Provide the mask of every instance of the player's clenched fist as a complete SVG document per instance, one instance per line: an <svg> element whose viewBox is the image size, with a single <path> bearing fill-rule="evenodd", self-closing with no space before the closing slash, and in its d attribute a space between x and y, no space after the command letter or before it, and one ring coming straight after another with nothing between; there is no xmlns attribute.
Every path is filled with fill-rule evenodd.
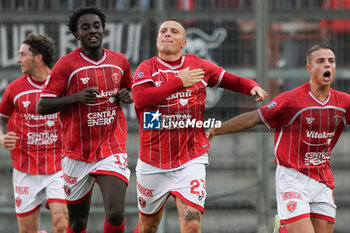
<svg viewBox="0 0 350 233"><path fill-rule="evenodd" d="M92 104L94 103L94 99L95 99L98 94L99 96L99 92L97 87L88 87L90 88L85 88L85 89L77 93L76 94L77 99L78 97L78 101L79 103Z"/></svg>
<svg viewBox="0 0 350 233"><path fill-rule="evenodd" d="M196 84L202 80L204 76L205 73L203 69L192 69L191 71L189 67L188 67L184 69L179 71L180 72L176 75L182 80L183 83L183 87L188 88L186 87L190 87Z"/></svg>
<svg viewBox="0 0 350 233"><path fill-rule="evenodd" d="M8 132L8 133L4 135L1 137L0 138L0 142L2 146L8 150L13 150L15 148L16 144L16 141L20 138L13 132Z"/></svg>

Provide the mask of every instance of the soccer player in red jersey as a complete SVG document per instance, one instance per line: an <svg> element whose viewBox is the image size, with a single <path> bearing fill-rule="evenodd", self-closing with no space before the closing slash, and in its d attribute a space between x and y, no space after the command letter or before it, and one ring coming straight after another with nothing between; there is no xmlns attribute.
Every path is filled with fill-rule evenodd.
<svg viewBox="0 0 350 233"><path fill-rule="evenodd" d="M124 232L124 209L125 195L130 173L127 163L126 144L127 129L126 120L119 102L131 103L132 99L127 89L131 88L131 75L129 63L124 55L102 48L102 43L105 27L105 15L97 7L79 8L70 17L68 26L75 38L80 41L80 47L60 59L54 67L40 97L38 107L40 114L47 114L60 111L60 115L63 125L63 139L64 157L61 162L64 174L66 200L69 213L69 224L66 232L86 232L93 185L96 181L100 188L103 198L106 217L103 233L116 232L120 233Z"/></svg>
<svg viewBox="0 0 350 233"><path fill-rule="evenodd" d="M18 221L19 232L23 232L38 233L38 219L41 205L46 202L46 207L50 209L53 225L53 232L57 233L66 231L68 217L63 188L63 184L61 162L62 151L61 132L61 125L58 113L45 116L38 115L37 106L40 93L49 74L54 61L54 52L55 48L54 43L51 38L43 35L29 34L20 46L19 55L17 60L24 75L9 84L4 94L0 104L0 142L2 146L10 151L13 164L13 181L16 213Z"/></svg>
<svg viewBox="0 0 350 233"><path fill-rule="evenodd" d="M182 50L186 44L186 35L184 27L177 20L166 20L160 26L157 39L157 47L159 55L141 63L137 69L133 80L132 93L139 123L140 147L139 158L136 169L137 177L137 188L139 215L139 223L134 232L155 232L161 219L165 202L170 195L174 197L178 209L181 232L201 232L201 217L204 210L204 203L206 195L205 182L205 167L208 163L208 157L209 143L205 135L204 128L199 126L203 121L203 116L205 108L206 87L220 87L250 95L256 95L258 101L266 98L267 94L255 81L230 74L220 67L210 62L195 56L182 54ZM192 125L184 126L190 121Z"/></svg>
<svg viewBox="0 0 350 233"><path fill-rule="evenodd" d="M256 111L244 113L222 124L221 128L212 129L207 132L209 139L216 135L238 132L252 127L259 124L264 124L268 129L275 128L275 161L277 165L276 176L276 194L279 218L281 224L285 224L289 233L329 233L333 232L335 220L336 208L333 197L334 180L330 165L331 152L339 138L345 125L350 123L350 95L330 88L336 72L336 59L334 53L329 47L322 45L315 45L306 53L306 68L310 74L310 82L303 84L295 89L281 94L274 98L270 103Z"/></svg>

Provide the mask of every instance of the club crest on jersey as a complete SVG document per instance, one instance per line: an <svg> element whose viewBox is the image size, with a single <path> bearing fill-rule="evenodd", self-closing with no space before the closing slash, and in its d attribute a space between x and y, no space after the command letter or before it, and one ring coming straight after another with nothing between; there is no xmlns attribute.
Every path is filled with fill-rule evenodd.
<svg viewBox="0 0 350 233"><path fill-rule="evenodd" d="M69 196L71 192L71 189L66 185L64 185L64 190L67 196Z"/></svg>
<svg viewBox="0 0 350 233"><path fill-rule="evenodd" d="M26 108L28 107L31 102L32 101L22 101L23 106Z"/></svg>
<svg viewBox="0 0 350 233"><path fill-rule="evenodd" d="M84 85L88 83L89 79L89 77L84 77L86 78L80 78L82 82Z"/></svg>
<svg viewBox="0 0 350 233"><path fill-rule="evenodd" d="M112 79L116 82L114 83L119 83L120 81L119 74L118 73L114 73L111 75Z"/></svg>
<svg viewBox="0 0 350 233"><path fill-rule="evenodd" d="M146 201L141 197L138 198L139 204L141 207L142 208L144 208L146 205Z"/></svg>
<svg viewBox="0 0 350 233"><path fill-rule="evenodd" d="M335 125L338 125L340 121L340 116L336 114L333 116L333 121Z"/></svg>
<svg viewBox="0 0 350 233"><path fill-rule="evenodd" d="M292 212L296 209L297 203L293 201L290 201L287 205L287 209L291 212Z"/></svg>
<svg viewBox="0 0 350 233"><path fill-rule="evenodd" d="M267 105L267 107L269 110L273 108L277 105L276 101L273 101Z"/></svg>
<svg viewBox="0 0 350 233"><path fill-rule="evenodd" d="M17 197L15 200L16 206L19 207L20 206L22 202L21 198Z"/></svg>
<svg viewBox="0 0 350 233"><path fill-rule="evenodd" d="M312 124L312 122L316 119L311 117L307 117L305 118L308 124Z"/></svg>

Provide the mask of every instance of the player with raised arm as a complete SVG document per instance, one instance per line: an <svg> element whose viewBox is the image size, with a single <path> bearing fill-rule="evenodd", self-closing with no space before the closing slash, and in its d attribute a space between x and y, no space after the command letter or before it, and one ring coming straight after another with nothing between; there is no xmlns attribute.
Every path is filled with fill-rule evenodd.
<svg viewBox="0 0 350 233"><path fill-rule="evenodd" d="M68 26L73 35L80 43L80 47L60 59L53 68L49 80L43 90L38 106L39 111L42 115L60 111L63 127L63 133L64 157L62 163L64 174L66 199L69 213L69 224L66 232L86 232L93 185L96 181L100 188L102 194L106 218L103 233L115 232L120 233L124 232L124 209L125 195L130 173L127 163L126 145L127 129L126 120L119 102L131 103L132 99L127 91L131 86L131 76L129 63L124 55L102 48L102 43L105 27L105 15L98 8L92 7L78 9L71 14Z"/></svg>
<svg viewBox="0 0 350 233"><path fill-rule="evenodd" d="M220 128L212 129L207 132L209 140L216 135L238 132L252 127L259 124L263 124L269 129L275 128L275 161L277 165L276 174L276 193L278 212L281 224L285 224L289 233L332 233L334 229L336 207L333 197L334 180L330 165L331 152L339 138L344 127L350 120L350 94L331 89L331 84L334 79L336 71L336 59L332 50L324 45L315 45L306 53L307 69L310 74L310 82L303 84L295 89L281 94L276 97L268 104L260 109L242 114L222 124Z"/></svg>
<svg viewBox="0 0 350 233"><path fill-rule="evenodd" d="M0 104L0 144L11 152L13 167L13 182L16 214L20 233L38 233L39 215L41 205L46 202L46 207L50 209L53 226L53 233L62 233L66 231L68 216L63 189L63 184L61 162L62 151L61 132L61 124L57 113L45 116L38 115L37 106L40 93L49 74L54 61L54 52L55 48L53 40L47 36L34 34L29 34L20 46L19 53L17 60L24 75L9 84L6 89Z"/></svg>
<svg viewBox="0 0 350 233"><path fill-rule="evenodd" d="M192 125L184 126L190 122L203 122L203 116L205 108L206 87L220 87L250 95L256 95L258 100L264 100L267 95L265 91L259 87L255 81L230 74L220 67L210 62L193 55L186 55L181 52L186 44L186 35L185 30L181 23L175 20L164 20L159 29L157 40L157 47L159 55L141 63L137 69L133 81L132 92L139 124L140 150L136 169L137 179L137 190L139 214L139 223L134 232L146 233L155 232L161 219L167 198L171 195L175 198L180 224L181 233L190 232L201 232L201 222L206 194L205 184L206 178L205 167L208 163L208 157L209 143L205 135L204 129Z"/></svg>

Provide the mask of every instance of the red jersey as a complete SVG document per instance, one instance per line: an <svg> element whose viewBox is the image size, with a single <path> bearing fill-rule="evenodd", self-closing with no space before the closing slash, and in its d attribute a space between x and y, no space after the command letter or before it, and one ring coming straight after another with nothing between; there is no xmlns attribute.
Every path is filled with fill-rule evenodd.
<svg viewBox="0 0 350 233"><path fill-rule="evenodd" d="M127 127L125 117L121 107L115 100L114 96L123 88L129 89L131 86L131 76L129 63L124 55L104 49L104 56L98 61L94 61L85 56L80 48L59 59L53 69L40 97L54 97L67 96L79 92L88 87L97 87L100 93L95 100L94 104L83 104L77 103L70 106L61 111L60 115L63 126L63 143L64 155L72 159L88 162L95 162L101 159L117 153L126 153L126 147Z"/></svg>
<svg viewBox="0 0 350 233"><path fill-rule="evenodd" d="M178 167L185 163L206 153L209 149L209 142L205 135L205 128L195 125L185 125L182 123L191 122L203 122L203 116L205 109L206 87L211 87L218 86L225 73L224 69L212 63L192 55L183 55L180 60L173 62L167 62L158 57L154 57L140 64L136 71L133 81L133 89L139 88L138 85L158 87L172 83L169 88L176 88L168 96L153 106L141 108L137 107L136 97L133 92L135 107L139 123L140 147L139 157L141 161L156 167L164 169L169 169ZM202 68L205 72L205 76L202 81L191 87L187 88L182 87L182 81L176 76L180 70L188 67L191 69ZM154 114L153 117L158 117L160 113L160 121L162 126L157 129L152 129L145 127L146 118L150 113ZM141 91L140 96L147 99L153 98L149 96L143 96ZM209 122L209 127L212 127L211 122ZM253 81L251 84L257 85Z"/></svg>
<svg viewBox="0 0 350 233"><path fill-rule="evenodd" d="M8 123L8 132L13 131L21 139L17 140L15 149L10 151L14 168L22 172L35 175L45 175L55 173L61 169L62 144L61 141L61 126L58 113L54 114L42 116L37 112L37 104L41 90L44 84L35 82L28 75L24 75L19 78L8 85L0 104L0 113L2 117L9 118Z"/></svg>
<svg viewBox="0 0 350 233"><path fill-rule="evenodd" d="M339 138L344 127L350 121L350 95L330 89L329 96L325 101L321 101L314 96L310 90L310 84L307 83L291 91L282 94L277 97L267 105L257 111L262 121L268 129L275 128L275 146L274 151L276 163L289 168L293 168L302 173L316 180L324 183L331 188L334 189L334 180L330 165L330 158L332 150Z"/></svg>

